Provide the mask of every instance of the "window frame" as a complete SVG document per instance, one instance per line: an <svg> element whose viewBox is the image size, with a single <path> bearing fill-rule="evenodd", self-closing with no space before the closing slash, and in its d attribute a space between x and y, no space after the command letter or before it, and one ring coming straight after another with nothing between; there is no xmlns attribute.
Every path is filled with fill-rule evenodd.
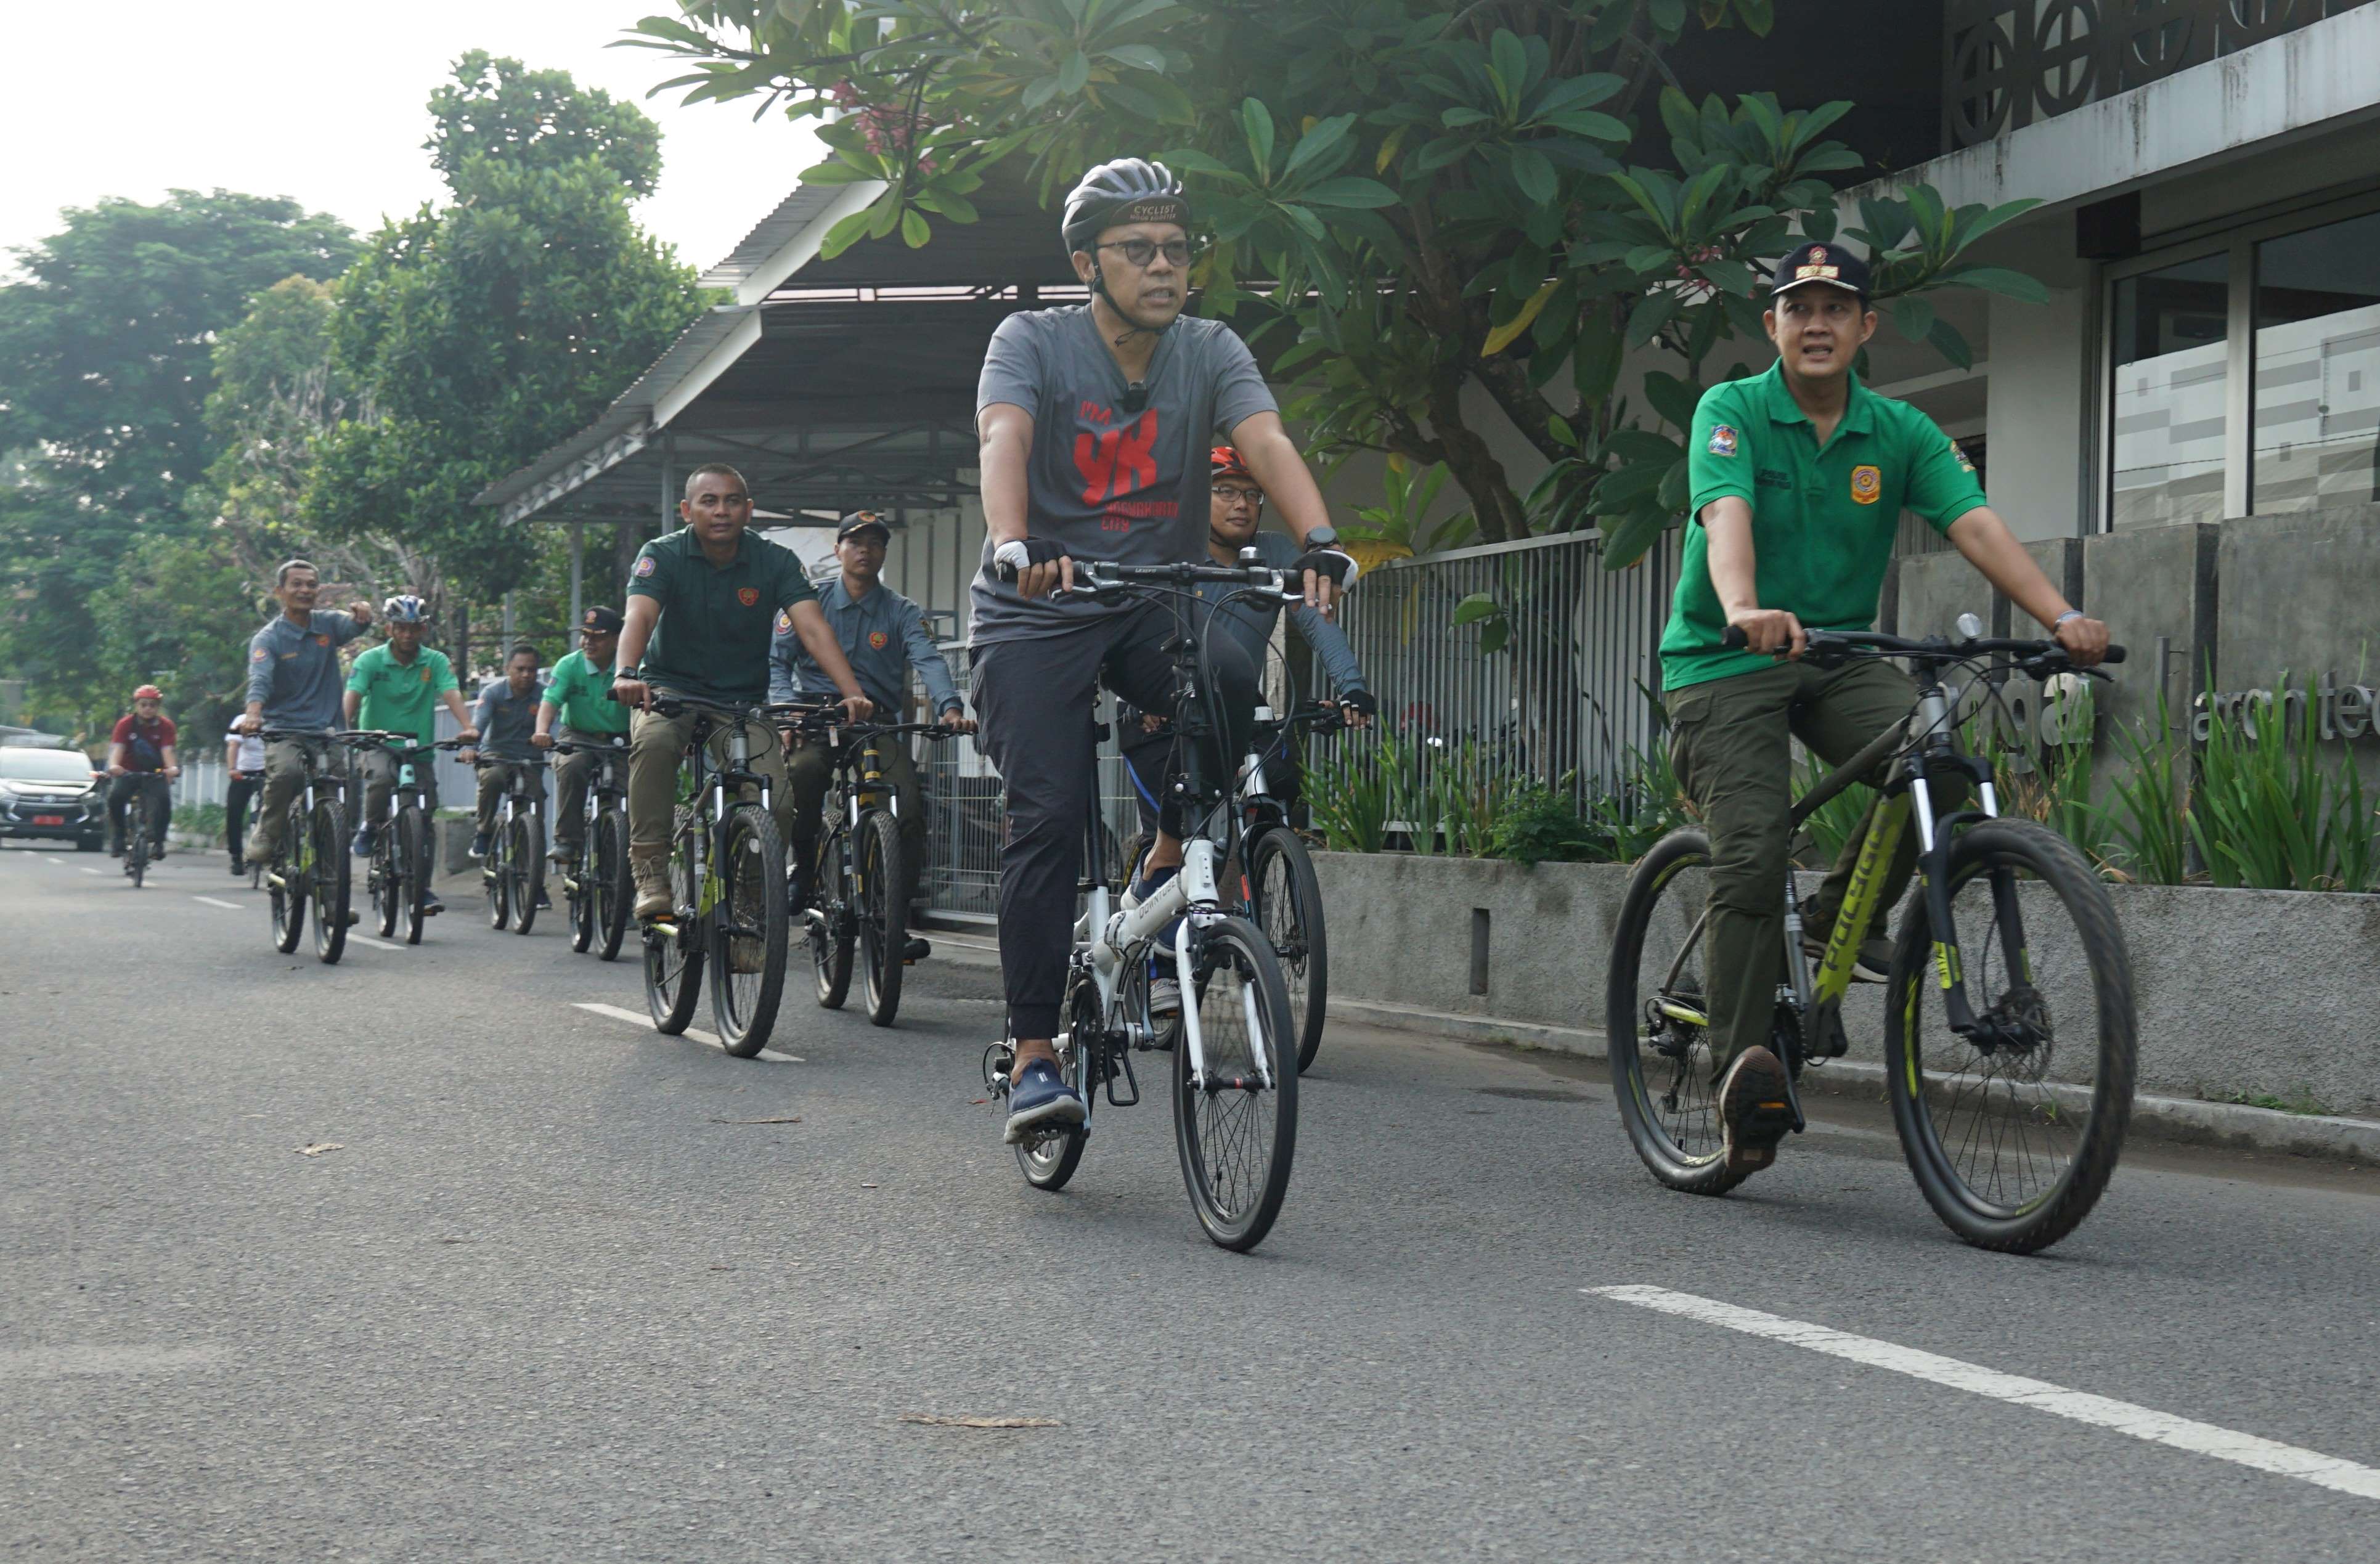
<svg viewBox="0 0 2380 1564"><path fill-rule="evenodd" d="M2228 257L2223 521L2252 515L2253 451L2256 252L2262 243L2380 212L2380 185L2346 194L2281 204L2180 230L2160 244L2125 261L2103 264L2095 296L2098 317L2092 391L2096 433L2088 449L2097 467L2089 479L2096 508L2094 532L2114 531L2114 431L2111 402L2115 383L2116 289L2122 281L2215 254Z"/></svg>

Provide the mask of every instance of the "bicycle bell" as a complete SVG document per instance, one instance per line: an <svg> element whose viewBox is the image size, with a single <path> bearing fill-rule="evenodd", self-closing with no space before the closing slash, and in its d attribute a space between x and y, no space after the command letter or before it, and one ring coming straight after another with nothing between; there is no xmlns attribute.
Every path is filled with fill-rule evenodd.
<svg viewBox="0 0 2380 1564"><path fill-rule="evenodd" d="M1961 613L1956 620L1956 628L1962 639L1973 640L1983 638L1985 632L1985 625L1979 616L1970 612Z"/></svg>

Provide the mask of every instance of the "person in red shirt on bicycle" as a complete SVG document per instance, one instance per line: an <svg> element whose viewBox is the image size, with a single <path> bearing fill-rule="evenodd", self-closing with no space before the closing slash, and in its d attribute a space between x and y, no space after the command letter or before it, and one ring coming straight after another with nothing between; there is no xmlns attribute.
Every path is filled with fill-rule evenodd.
<svg viewBox="0 0 2380 1564"><path fill-rule="evenodd" d="M162 714L163 692L153 685L142 685L134 693L133 711L119 719L113 731L107 765L110 854L121 857L126 851L125 817L127 803L137 796L144 802L144 823L152 835L152 858L164 857L171 805L165 784L179 774L176 747L176 725Z"/></svg>

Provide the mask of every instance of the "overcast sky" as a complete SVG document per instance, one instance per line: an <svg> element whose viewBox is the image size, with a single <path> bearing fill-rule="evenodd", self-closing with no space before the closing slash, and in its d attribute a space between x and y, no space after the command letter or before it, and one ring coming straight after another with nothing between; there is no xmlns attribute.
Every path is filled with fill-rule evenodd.
<svg viewBox="0 0 2380 1564"><path fill-rule="evenodd" d="M119 0L80 14L17 0L0 0L11 44L0 56L0 139L8 169L0 185L0 252L55 233L59 209L117 195L152 202L174 187L288 196L343 218L361 233L443 192L424 152L427 96L460 54L476 47L539 67L559 67L652 114L663 130L661 189L637 210L645 225L698 268L719 261L822 154L805 132L775 112L755 124L750 104L677 106L677 91L647 101L648 89L681 70L670 55L605 46L644 14L674 12L671 0L412 0L371 6L326 5L321 0ZM103 18L103 38L84 30Z"/></svg>

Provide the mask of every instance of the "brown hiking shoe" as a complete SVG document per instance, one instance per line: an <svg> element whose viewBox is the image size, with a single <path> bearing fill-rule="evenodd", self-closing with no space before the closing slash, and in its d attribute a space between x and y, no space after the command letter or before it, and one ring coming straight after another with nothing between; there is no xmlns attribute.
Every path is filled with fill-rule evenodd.
<svg viewBox="0 0 2380 1564"><path fill-rule="evenodd" d="M1770 1049L1756 1045L1742 1051L1727 1073L1719 1087L1718 1107L1722 1126L1725 1165L1731 1173L1746 1174L1764 1169L1773 1163L1777 1144L1791 1130L1792 1119L1785 1068Z"/></svg>
<svg viewBox="0 0 2380 1564"><path fill-rule="evenodd" d="M674 909L669 874L667 848L631 850L630 865L637 893L633 915L639 920L665 916Z"/></svg>

